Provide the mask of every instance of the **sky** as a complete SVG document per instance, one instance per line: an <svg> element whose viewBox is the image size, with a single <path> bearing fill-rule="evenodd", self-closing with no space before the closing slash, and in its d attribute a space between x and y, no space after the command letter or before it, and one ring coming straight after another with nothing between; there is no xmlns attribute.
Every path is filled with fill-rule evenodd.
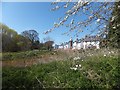
<svg viewBox="0 0 120 90"><path fill-rule="evenodd" d="M49 10L55 7L51 5L51 2L2 2L2 17L0 14L0 16L3 19L0 19L0 23L1 22L11 28L18 32L18 34L22 34L20 33L26 30L30 30L33 29L37 31L39 34L40 42L43 41L43 38L48 37L49 37L57 44L61 44L61 43L69 41L72 36L73 39L77 39L74 37L73 38L73 33L70 34L70 36L62 35L61 34L66 31L68 30L68 28L61 26L61 27L56 29L52 32L46 35L42 33L48 30L53 27L54 22L58 21L58 18L62 16L64 16L64 14L66 10L64 8L56 11L54 12ZM85 31L79 35L79 38L81 38L85 36L90 31ZM77 20L87 17L83 16L79 17L80 16L74 16L78 19ZM63 4L65 3L61 3L61 5ZM93 23L93 27L95 26ZM1 7L1 3L0 5ZM74 18L73 16L72 18Z"/></svg>

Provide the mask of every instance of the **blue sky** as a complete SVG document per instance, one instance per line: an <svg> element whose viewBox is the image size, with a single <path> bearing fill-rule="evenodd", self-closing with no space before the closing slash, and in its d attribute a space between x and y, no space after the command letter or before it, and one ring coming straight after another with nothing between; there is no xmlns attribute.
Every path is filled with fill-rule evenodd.
<svg viewBox="0 0 120 90"><path fill-rule="evenodd" d="M32 29L36 30L39 34L40 41L43 41L43 37L44 38L48 36L52 38L55 42L55 43L59 44L63 42L69 41L70 37L73 37L74 40L73 33L70 34L70 36L62 35L61 34L69 29L65 27L61 27L56 29L52 32L46 35L42 33L53 27L53 23L57 21L59 17L64 16L65 11L66 11L65 9L61 9L57 11L53 12L49 10L53 8L53 7L50 2L2 2L2 20L0 20L0 22L4 23L5 24L9 27L13 29L19 33L19 34L23 31ZM81 38L88 33L89 33L89 31L85 31L79 35L79 38ZM80 16L74 16L78 19L77 20L87 17L83 16L79 17ZM95 26L93 22L93 27ZM62 2L61 5L63 4ZM89 30L89 27L88 28Z"/></svg>

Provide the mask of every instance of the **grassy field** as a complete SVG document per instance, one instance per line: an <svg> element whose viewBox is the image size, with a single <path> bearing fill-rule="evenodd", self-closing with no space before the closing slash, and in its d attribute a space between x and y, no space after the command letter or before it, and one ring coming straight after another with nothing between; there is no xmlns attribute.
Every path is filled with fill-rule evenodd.
<svg viewBox="0 0 120 90"><path fill-rule="evenodd" d="M68 52L55 52L57 51L51 52L47 52L43 54L36 54L39 56L43 55L43 57L47 55L49 56L48 60L51 57L53 57L52 59L57 59L50 62L48 63L37 63L37 64L20 67L14 66L3 66L2 76L4 77L2 78L3 84L3 88L4 90L15 89L15 90L18 88L21 90L25 89L30 90L28 89L38 90L41 88L86 88L105 89L113 89L120 88L120 68L119 64L120 62L117 55L117 51L113 50L99 50L95 51L87 51L83 53L73 52L75 53L71 52L67 53ZM4 59L3 62L6 61L10 61ZM41 58L39 57L35 58L34 56L34 59ZM64 60L60 60L62 59L60 57L64 58ZM43 58L39 60L44 60L44 58ZM97 54L95 53L96 51L97 53ZM28 59L27 56L26 59ZM16 61L16 59L13 60Z"/></svg>

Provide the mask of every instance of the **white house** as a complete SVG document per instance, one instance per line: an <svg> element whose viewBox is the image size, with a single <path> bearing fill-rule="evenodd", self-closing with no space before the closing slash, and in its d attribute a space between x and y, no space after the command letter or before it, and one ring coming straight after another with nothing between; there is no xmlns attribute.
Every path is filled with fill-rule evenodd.
<svg viewBox="0 0 120 90"><path fill-rule="evenodd" d="M79 50L82 49L86 49L93 48L100 49L100 45L99 47L100 41L100 37L96 36L86 36L85 38L79 39L81 40L75 39L77 40L73 42L71 38L69 42L66 42L60 45L58 45L56 49L65 49L63 50L70 49L75 50L75 49Z"/></svg>
<svg viewBox="0 0 120 90"><path fill-rule="evenodd" d="M93 47L97 49L100 49L100 45L99 47L100 41L100 37L96 36L86 36L86 37L82 39L78 42L77 41L73 42L73 48L71 49L84 49L93 48Z"/></svg>

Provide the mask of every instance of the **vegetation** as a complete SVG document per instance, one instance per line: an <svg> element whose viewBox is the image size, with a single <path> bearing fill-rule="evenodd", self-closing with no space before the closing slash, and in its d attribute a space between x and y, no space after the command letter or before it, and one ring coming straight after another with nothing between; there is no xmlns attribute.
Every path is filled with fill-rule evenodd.
<svg viewBox="0 0 120 90"><path fill-rule="evenodd" d="M57 56L55 51L47 51L52 49L52 44L53 46L54 41L50 40L47 40L43 43L39 42L38 33L34 30L30 30L24 31L20 34L18 34L15 30L11 29L7 26L2 24L0 24L1 31L0 32L0 36L2 33L2 48L4 53L0 54L2 57L3 62L13 60L13 61L22 60L26 61L27 60L32 58L39 59L44 55L48 55L49 58L51 58L50 55L56 55L56 57L60 56L59 60L56 60L56 59L52 57L53 61L49 63L42 64L40 63L36 63L36 65L30 65L22 67L3 66L2 75L2 84L3 90L7 90L11 89L13 90L20 89L28 89L26 90L33 89L48 88L76 88L109 89L116 89L120 88L120 62L118 57L117 50L113 51L108 48L104 51L103 48L99 50L85 50L77 51L77 53L73 51L72 52L68 51L64 52L64 51L59 52ZM96 20L98 24L95 26L99 29L96 30L100 30L104 28L104 24L105 25L109 23L109 31L107 36L109 41L110 46L114 47L118 47L119 37L119 7L118 9L119 4L115 2L115 7L112 12L113 3L107 3L107 2L96 5L97 10L94 11L93 7L91 6L94 5L87 2L76 2L78 3L73 3L73 8L66 12L65 17L62 18L62 20L59 20L60 22L54 24L54 28L56 28L62 25L67 21L69 17L76 15L78 12L82 10L86 15L89 15L85 12L90 12L90 14L87 19L84 20L80 22L75 23L73 18L70 24L65 25L71 29L69 31L64 34L67 34L75 29L76 33L76 37L79 32L83 32L83 30L78 30L78 28L86 27L90 25L92 22ZM107 31L103 30L102 33L98 33L101 35L105 36ZM65 9L69 6L69 2L65 2L67 3L64 6ZM51 29L44 33L46 34L54 30L55 29ZM110 22L108 22L111 15L111 11L112 13L112 17ZM59 9L58 5L53 11ZM104 44L108 40L102 40L105 41ZM91 11L87 11L89 10L90 7ZM92 29L91 33L94 32ZM54 3L52 4L58 4L56 3L58 2ZM110 12L107 11L110 10ZM104 11L103 9L104 6ZM108 7L107 9L105 8ZM105 46L107 45L106 43Z"/></svg>
<svg viewBox="0 0 120 90"><path fill-rule="evenodd" d="M5 52L12 52L25 51L37 49L42 49L46 50L45 49L47 50L52 49L52 46L54 42L53 41L49 42L51 41L46 41L45 43L41 43L40 44L38 35L37 31L33 30L24 31L20 34L19 34L14 30L3 24L0 24L0 29L1 27L0 31L1 30L0 34L2 37L2 51Z"/></svg>
<svg viewBox="0 0 120 90"><path fill-rule="evenodd" d="M120 10L120 3L118 2L116 2L114 6L114 10L113 10L111 19L109 23L109 30L108 37L107 37L109 41L109 47L112 47L119 48L119 44L118 44L120 40L119 38L120 34L120 29L119 31L120 27L120 18L119 14Z"/></svg>
<svg viewBox="0 0 120 90"><path fill-rule="evenodd" d="M43 51L39 50L32 50L34 51L30 51L18 52L10 52L2 53L2 59L3 61L6 60L4 61L9 60L14 60L18 59L16 60L21 59L26 59L35 58L39 58L43 55L47 54L48 55L53 53L55 52L51 52L47 50L41 50Z"/></svg>
<svg viewBox="0 0 120 90"><path fill-rule="evenodd" d="M5 67L4 66L2 75L3 77L3 90L5 89L9 90L10 89L18 89L16 88L23 89L31 89L50 88L95 88L102 89L100 88L107 89L113 89L120 88L120 77L120 70L119 63L120 63L117 57L113 56L111 57L101 56L97 57L93 56L95 57L89 57L89 58L85 60L80 60L82 59L75 60L71 59L71 60L58 61L54 61L50 63L44 64L32 65L34 66L28 67L17 68L11 67ZM76 69L72 68L74 67L78 68Z"/></svg>

